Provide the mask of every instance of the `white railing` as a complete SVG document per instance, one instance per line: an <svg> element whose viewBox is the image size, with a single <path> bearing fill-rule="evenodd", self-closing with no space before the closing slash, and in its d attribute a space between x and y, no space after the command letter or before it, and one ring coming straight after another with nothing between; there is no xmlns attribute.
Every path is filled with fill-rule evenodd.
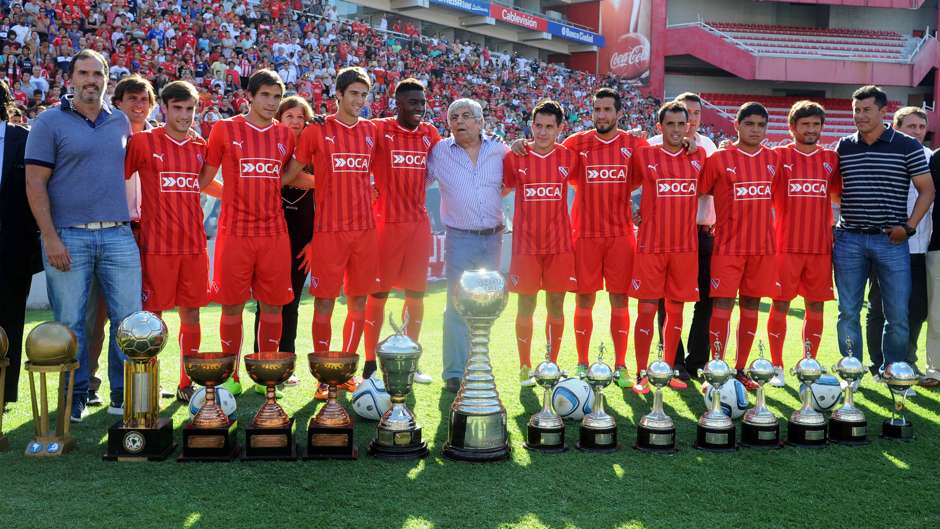
<svg viewBox="0 0 940 529"><path fill-rule="evenodd" d="M724 39L732 43L741 48L746 50L755 55L759 54L758 50L749 46L743 42L735 38L729 34L718 29L708 24L702 20L697 20L699 21L666 26L667 29L687 27L699 27Z"/></svg>
<svg viewBox="0 0 940 529"><path fill-rule="evenodd" d="M913 62L914 58L921 49L925 46L927 41L934 38L931 34L928 26L925 30L924 35L917 44L911 52L908 57L908 62Z"/></svg>

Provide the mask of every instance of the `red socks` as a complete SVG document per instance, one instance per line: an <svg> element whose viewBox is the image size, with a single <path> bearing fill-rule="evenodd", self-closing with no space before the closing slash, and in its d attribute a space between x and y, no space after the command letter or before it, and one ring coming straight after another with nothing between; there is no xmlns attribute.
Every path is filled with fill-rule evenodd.
<svg viewBox="0 0 940 529"><path fill-rule="evenodd" d="M423 318L424 306L423 297L412 297L406 296L403 308L402 319L405 323L406 327L405 332L413 341L418 342Z"/></svg>
<svg viewBox="0 0 940 529"><path fill-rule="evenodd" d="M193 354L198 354L201 340L201 329L199 324L189 324L181 323L178 338L181 356L180 369L180 378L179 387L185 387L192 384L183 366L183 357Z"/></svg>
<svg viewBox="0 0 940 529"><path fill-rule="evenodd" d="M222 314L220 321L220 336L222 353L236 353L236 368L233 376L236 381L239 381L240 351L242 340L242 316L240 313L235 315L230 315Z"/></svg>
<svg viewBox="0 0 940 529"><path fill-rule="evenodd" d="M564 329L564 316L562 315L555 317L549 315L546 321L546 338L551 347L550 357L553 363L557 361L560 351L560 347L562 340Z"/></svg>
<svg viewBox="0 0 940 529"><path fill-rule="evenodd" d="M712 352L712 356L720 352L721 359L723 359L728 348L729 325L731 310L715 306L714 305L709 325L709 347ZM715 344L716 340L720 345L720 351L715 351Z"/></svg>
<svg viewBox="0 0 940 529"><path fill-rule="evenodd" d="M740 319L737 332L736 359L735 368L741 373L746 367L749 354L756 334L758 314L756 309L748 309L740 307Z"/></svg>
<svg viewBox="0 0 940 529"><path fill-rule="evenodd" d="M266 352L275 352L280 350L280 341L282 330L282 314L280 310L274 313L262 312L259 316L259 323L257 340L259 351Z"/></svg>
<svg viewBox="0 0 940 529"><path fill-rule="evenodd" d="M575 334L578 364L589 365L589 350L591 337L593 328L592 309L588 308L576 307L573 323Z"/></svg>
<svg viewBox="0 0 940 529"><path fill-rule="evenodd" d="M610 329L615 351L615 367L624 366L629 335L630 318L628 308L626 307L614 307L611 314Z"/></svg>
<svg viewBox="0 0 940 529"><path fill-rule="evenodd" d="M823 311L812 311L807 309L804 320L803 337L804 343L809 340L811 347L811 354L814 359L816 357L821 339L821 334L823 330Z"/></svg>
<svg viewBox="0 0 940 529"><path fill-rule="evenodd" d="M786 311L780 311L774 305L770 312L767 327L767 332L772 363L776 367L783 367L783 350L787 329L787 315Z"/></svg>
<svg viewBox="0 0 940 529"><path fill-rule="evenodd" d="M664 359L669 365L674 367L678 345L681 338L683 323L683 312L684 304L681 302L670 301L666 300L665 307L666 316L663 325Z"/></svg>
<svg viewBox="0 0 940 529"><path fill-rule="evenodd" d="M533 320L531 316L525 316L517 313L515 325L517 347L519 356L520 366L526 366L531 367L531 345L533 330Z"/></svg>
<svg viewBox="0 0 940 529"><path fill-rule="evenodd" d="M360 311L349 310L344 324L343 333L343 351L354 353L357 351L363 331L364 313Z"/></svg>
<svg viewBox="0 0 940 529"><path fill-rule="evenodd" d="M314 352L324 352L330 350L331 334L331 312L322 313L315 310L312 325L312 333Z"/></svg>
<svg viewBox="0 0 940 529"><path fill-rule="evenodd" d="M648 363L654 328L654 319L658 309L657 303L652 303L640 301L638 304L638 314L634 330L634 341L635 345L637 374L646 369ZM617 366L623 365L618 356Z"/></svg>
<svg viewBox="0 0 940 529"><path fill-rule="evenodd" d="M363 332L365 341L364 345L366 361L375 361L376 357L376 349L384 319L384 308L388 297L381 297L369 296L365 307L364 326Z"/></svg>

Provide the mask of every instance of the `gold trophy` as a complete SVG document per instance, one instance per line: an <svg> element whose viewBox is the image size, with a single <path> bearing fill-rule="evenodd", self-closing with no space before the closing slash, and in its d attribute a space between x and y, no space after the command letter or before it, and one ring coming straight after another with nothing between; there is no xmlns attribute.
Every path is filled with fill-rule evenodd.
<svg viewBox="0 0 940 529"><path fill-rule="evenodd" d="M237 420L232 420L226 415L217 401L216 386L231 377L237 365L235 353L214 352L183 355L184 370L194 382L205 387L205 402L199 411L183 428L183 441L182 452L177 461L181 462L198 461L230 461L236 458L240 451L237 436Z"/></svg>
<svg viewBox="0 0 940 529"><path fill-rule="evenodd" d="M117 330L117 344L128 358L124 363L124 417L109 428L107 450L102 459L109 461L137 461L144 460L161 461L167 458L176 448L173 437L172 420L159 416L159 363L157 357L166 344L168 333L166 325L155 313L140 311L127 316L120 324Z"/></svg>
<svg viewBox="0 0 940 529"><path fill-rule="evenodd" d="M330 351L310 353L308 359L311 372L320 382L328 385L329 390L327 402L309 422L307 436L307 446L304 459L357 459L358 451L354 441L353 419L336 399L338 385L348 380L355 372L358 362L358 355L353 352Z"/></svg>
<svg viewBox="0 0 940 529"><path fill-rule="evenodd" d="M260 352L247 355L245 359L246 368L253 381L266 387L266 400L245 430L246 440L242 460L295 460L297 456L293 433L294 421L276 401L276 386L285 382L294 371L296 354L288 352Z"/></svg>
<svg viewBox="0 0 940 529"><path fill-rule="evenodd" d="M70 413L72 405L75 375L78 365L76 357L78 347L76 335L66 326L58 322L45 322L35 327L27 336L25 348L28 360L24 366L29 375L32 412L36 428L35 435L27 446L26 455L30 457L43 457L58 456L70 451L78 445L70 433ZM48 373L59 373L58 409L54 433L50 430L49 411L47 395L47 377ZM36 392L35 373L39 373L40 391Z"/></svg>
<svg viewBox="0 0 940 529"><path fill-rule="evenodd" d="M10 361L7 355L9 344L8 337L4 329L0 326L0 451L6 451L9 447L9 442L3 433L3 411L5 407L5 381L6 369L9 365Z"/></svg>

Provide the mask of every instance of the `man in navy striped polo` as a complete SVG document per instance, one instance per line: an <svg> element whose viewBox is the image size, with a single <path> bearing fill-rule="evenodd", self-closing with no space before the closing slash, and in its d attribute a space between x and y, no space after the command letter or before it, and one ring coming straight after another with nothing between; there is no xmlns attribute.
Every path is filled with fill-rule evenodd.
<svg viewBox="0 0 940 529"><path fill-rule="evenodd" d="M835 231L833 257L836 284L839 300L838 336L841 354L848 354L847 340L851 340L853 354L861 359L861 341L860 312L869 271L874 270L882 289L885 320L882 345L884 362L883 366L906 358L909 332L908 321L908 308L911 291L911 270L908 239L916 233L915 228L927 212L934 199L934 187L922 147L915 139L884 125L888 95L877 86L865 86L853 93L853 116L858 132L840 139L837 149L843 182L841 202L841 218ZM919 195L908 216L907 198L910 185L915 187Z"/></svg>

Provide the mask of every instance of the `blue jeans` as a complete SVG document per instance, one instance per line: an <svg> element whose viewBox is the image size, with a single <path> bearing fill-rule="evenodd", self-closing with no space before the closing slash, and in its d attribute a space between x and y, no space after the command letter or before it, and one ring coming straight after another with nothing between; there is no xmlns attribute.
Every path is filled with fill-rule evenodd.
<svg viewBox="0 0 940 529"><path fill-rule="evenodd" d="M846 338L852 339L852 354L862 360L862 337L860 321L860 313L864 298L864 293L870 272L874 272L881 287L885 321L882 340L883 366L898 361L904 361L907 356L909 329L908 323L909 301L911 293L911 266L907 241L899 244L892 243L886 234L866 234L837 229L835 235L833 258L836 285L838 293L839 314L837 327L840 351L844 357L847 353Z"/></svg>
<svg viewBox="0 0 940 529"><path fill-rule="evenodd" d="M129 226L93 230L78 228L63 228L56 231L71 256L71 270L64 272L51 266L43 247L43 257L48 292L55 320L67 325L76 335L78 342L78 368L75 379L73 413L86 405L90 374L85 324L89 294L93 278L97 278L106 301L111 330L110 334L108 371L111 399L114 403L123 403L123 364L125 357L117 346L115 331L122 320L133 312L141 310L141 269L139 251Z"/></svg>
<svg viewBox="0 0 940 529"><path fill-rule="evenodd" d="M451 299L451 292L456 286L463 271L484 267L493 270L498 270L502 245L502 233L490 235L477 235L447 228L445 238L445 266L448 285L447 302L444 316L443 339L443 379L455 378L462 379L469 351L469 332L466 323L456 311Z"/></svg>

